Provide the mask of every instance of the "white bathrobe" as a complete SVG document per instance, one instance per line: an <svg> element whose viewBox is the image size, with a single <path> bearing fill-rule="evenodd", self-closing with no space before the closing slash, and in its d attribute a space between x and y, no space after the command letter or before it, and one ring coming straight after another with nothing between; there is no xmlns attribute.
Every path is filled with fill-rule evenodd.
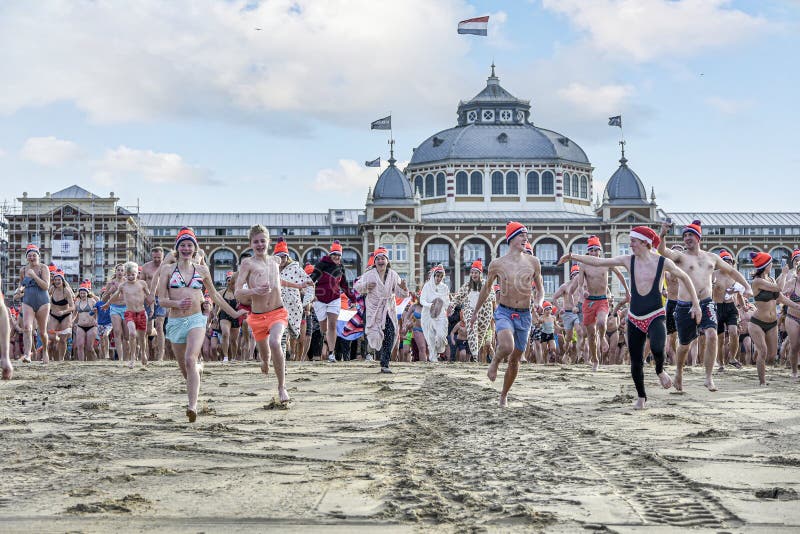
<svg viewBox="0 0 800 534"><path fill-rule="evenodd" d="M423 287L420 297L420 303L423 307L421 322L424 336L428 346L429 360L434 361L438 360L437 355L445 352L447 346L448 328L448 322L447 311L450 304L449 289L443 278L441 283L435 284L433 272ZM436 298L442 299L443 303L440 314L437 318L431 317L431 306Z"/></svg>
<svg viewBox="0 0 800 534"><path fill-rule="evenodd" d="M382 280L376 269L369 269L354 283L354 289L365 296L365 310L366 320L365 331L369 346L376 351L380 351L384 341L387 316L394 325L395 336L399 336L396 307L395 296L402 298L408 297L408 292L400 287L401 279L393 269L387 269L386 279ZM366 290L369 282L373 282L377 285L370 291Z"/></svg>

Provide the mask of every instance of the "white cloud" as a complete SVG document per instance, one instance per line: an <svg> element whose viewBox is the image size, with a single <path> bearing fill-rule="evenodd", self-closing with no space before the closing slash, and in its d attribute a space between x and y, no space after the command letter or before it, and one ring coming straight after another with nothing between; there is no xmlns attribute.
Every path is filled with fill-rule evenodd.
<svg viewBox="0 0 800 534"><path fill-rule="evenodd" d="M83 154L80 148L76 143L51 136L45 137L33 137L26 140L20 152L20 158L45 166L57 166L76 159L80 158Z"/></svg>
<svg viewBox="0 0 800 534"><path fill-rule="evenodd" d="M603 85L592 87L582 83L574 82L558 90L558 96L564 101L572 106L572 113L577 113L590 119L616 115L624 107L626 102L635 92L632 85Z"/></svg>
<svg viewBox="0 0 800 534"><path fill-rule="evenodd" d="M296 129L317 120L366 125L391 104L394 112L423 113L426 106L442 109L443 116L450 116L453 105L451 87L465 78L457 58L465 57L473 43L455 32L456 21L475 12L464 0L377 2L370 0L323 2L316 0L277 0L268 2L200 0L138 0L131 9L114 2L11 2L0 7L0 63L10 75L5 78L0 113L10 114L22 108L65 101L73 103L97 122L138 121L177 115L255 122L262 127Z"/></svg>
<svg viewBox="0 0 800 534"><path fill-rule="evenodd" d="M543 6L552 11L566 15L577 29L586 33L589 41L596 49L611 56L643 62L675 56L685 57L694 55L708 48L723 47L737 43L767 30L769 25L766 19L729 7L730 0L593 0L543 0Z"/></svg>
<svg viewBox="0 0 800 534"><path fill-rule="evenodd" d="M367 187L374 187L378 177L389 165L382 160L380 169L366 167L361 163L347 159L341 159L338 168L321 169L316 175L312 187L316 191L330 191L355 193L366 195ZM395 163L399 169L403 169L408 163L408 161Z"/></svg>
<svg viewBox="0 0 800 534"><path fill-rule="evenodd" d="M753 107L754 103L750 100L734 99L714 96L706 99L707 104L719 112L726 115L737 115Z"/></svg>
<svg viewBox="0 0 800 534"><path fill-rule="evenodd" d="M125 180L132 180L138 183L144 182L158 184L201 184L208 185L217 183L212 177L211 172L205 169L187 164L180 155L172 153L160 153L149 150L139 150L121 146L115 149L107 151L105 157L101 160L92 163L96 171L93 177L96 182L103 185L113 185L116 181Z"/></svg>
<svg viewBox="0 0 800 534"><path fill-rule="evenodd" d="M0 158L4 158L7 153L6 151L1 148L0 149Z"/></svg>

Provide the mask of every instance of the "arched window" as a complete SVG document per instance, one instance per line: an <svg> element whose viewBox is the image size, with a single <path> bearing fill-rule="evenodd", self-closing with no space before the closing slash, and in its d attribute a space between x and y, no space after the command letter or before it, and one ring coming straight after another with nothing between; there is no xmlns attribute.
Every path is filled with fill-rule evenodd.
<svg viewBox="0 0 800 534"><path fill-rule="evenodd" d="M468 174L464 171L460 171L456 173L456 195L465 195L469 194L468 185Z"/></svg>
<svg viewBox="0 0 800 534"><path fill-rule="evenodd" d="M564 189L564 196L572 196L571 189L571 175L568 173L564 173L563 177Z"/></svg>
<svg viewBox="0 0 800 534"><path fill-rule="evenodd" d="M572 192L573 196L577 197L579 194L579 179L577 175L573 175L572 178Z"/></svg>
<svg viewBox="0 0 800 534"><path fill-rule="evenodd" d="M446 191L446 180L444 172L439 172L436 176L436 196L445 196Z"/></svg>
<svg viewBox="0 0 800 534"><path fill-rule="evenodd" d="M509 171L506 175L506 188L505 193L509 195L519 195L519 178L517 172L513 171Z"/></svg>
<svg viewBox="0 0 800 534"><path fill-rule="evenodd" d="M431 173L425 176L425 192L424 196L427 198L434 196L434 177Z"/></svg>
<svg viewBox="0 0 800 534"><path fill-rule="evenodd" d="M471 183L470 186L470 194L475 195L479 195L483 194L482 188L483 182L483 174L478 171L473 171L470 176Z"/></svg>
<svg viewBox="0 0 800 534"><path fill-rule="evenodd" d="M542 177L541 192L544 195L554 195L554 174L550 171L546 171L542 173Z"/></svg>
<svg viewBox="0 0 800 534"><path fill-rule="evenodd" d="M492 174L492 195L501 195L504 193L503 184L504 180L503 173L499 171L494 171Z"/></svg>
<svg viewBox="0 0 800 534"><path fill-rule="evenodd" d="M414 184L414 191L415 195L418 191L420 195L420 197L424 196L424 183L423 178L420 174L415 177Z"/></svg>
<svg viewBox="0 0 800 534"><path fill-rule="evenodd" d="M586 176L582 176L580 182L580 196L581 198L588 199L588 180Z"/></svg>
<svg viewBox="0 0 800 534"><path fill-rule="evenodd" d="M536 171L531 171L527 173L527 195L537 195L540 193L539 180L539 175Z"/></svg>

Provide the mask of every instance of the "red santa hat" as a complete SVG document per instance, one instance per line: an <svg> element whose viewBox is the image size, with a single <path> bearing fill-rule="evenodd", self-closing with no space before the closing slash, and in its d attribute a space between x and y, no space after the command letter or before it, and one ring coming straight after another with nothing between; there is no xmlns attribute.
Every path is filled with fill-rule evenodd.
<svg viewBox="0 0 800 534"><path fill-rule="evenodd" d="M314 267L312 264L308 263L304 266L304 270L306 274L311 275L314 271Z"/></svg>
<svg viewBox="0 0 800 534"><path fill-rule="evenodd" d="M532 246L529 242L526 242L524 246L524 252L529 254L532 255L533 255L533 251Z"/></svg>
<svg viewBox="0 0 800 534"><path fill-rule="evenodd" d="M732 263L734 262L733 255L732 257L731 253L726 250L722 249L719 253L720 258L727 262Z"/></svg>
<svg viewBox="0 0 800 534"><path fill-rule="evenodd" d="M587 241L588 249L589 250L601 250L602 246L600 240L597 236L593 235L589 237Z"/></svg>
<svg viewBox="0 0 800 534"><path fill-rule="evenodd" d="M693 233L698 239L698 240L702 239L702 235L701 222L700 220L695 220L690 224L686 225L683 229L682 235L688 233L686 232Z"/></svg>
<svg viewBox="0 0 800 534"><path fill-rule="evenodd" d="M763 252L750 252L750 258L753 264L756 269L761 269L767 266L773 259L771 255L767 253Z"/></svg>
<svg viewBox="0 0 800 534"><path fill-rule="evenodd" d="M329 251L329 255L335 254L342 255L342 247L339 240L334 240L331 246Z"/></svg>
<svg viewBox="0 0 800 534"><path fill-rule="evenodd" d="M544 301L542 304L542 308L546 310L547 309L551 309L552 311L553 305L548 301Z"/></svg>
<svg viewBox="0 0 800 534"><path fill-rule="evenodd" d="M479 258L473 262L471 266L471 270L476 270L482 272L483 270L482 259Z"/></svg>
<svg viewBox="0 0 800 534"><path fill-rule="evenodd" d="M791 259L793 263L796 258L800 257L800 249L796 249L798 248L794 249L791 255Z"/></svg>
<svg viewBox="0 0 800 534"><path fill-rule="evenodd" d="M525 226L518 222L511 221L507 223L506 230L506 243L510 242L516 236L523 232L527 233L528 231Z"/></svg>
<svg viewBox="0 0 800 534"><path fill-rule="evenodd" d="M32 251L38 254L40 254L40 250L38 246L34 244L28 244L26 247L26 255Z"/></svg>
<svg viewBox="0 0 800 534"><path fill-rule="evenodd" d="M233 276L234 275L234 271L227 271L225 274L226 279L231 279Z"/></svg>
<svg viewBox="0 0 800 534"><path fill-rule="evenodd" d="M278 237L275 244L273 254L278 255L289 256L288 247L287 243L283 237Z"/></svg>
<svg viewBox="0 0 800 534"><path fill-rule="evenodd" d="M91 283L89 280L85 280L80 283L79 287L79 291L82 290L90 291L91 289Z"/></svg>
<svg viewBox="0 0 800 534"><path fill-rule="evenodd" d="M372 254L371 252L368 258L367 265L368 268L374 266L374 252Z"/></svg>
<svg viewBox="0 0 800 534"><path fill-rule="evenodd" d="M646 242L656 248L660 242L659 238L655 231L648 227L644 226L638 226L631 229L630 234L630 238L635 238Z"/></svg>
<svg viewBox="0 0 800 534"><path fill-rule="evenodd" d="M380 247L376 248L372 255L373 259L373 264L375 258L380 255L386 257L388 260L388 252L386 248L384 247Z"/></svg>
<svg viewBox="0 0 800 534"><path fill-rule="evenodd" d="M580 266L578 265L573 265L570 270L570 278L572 278L580 273Z"/></svg>

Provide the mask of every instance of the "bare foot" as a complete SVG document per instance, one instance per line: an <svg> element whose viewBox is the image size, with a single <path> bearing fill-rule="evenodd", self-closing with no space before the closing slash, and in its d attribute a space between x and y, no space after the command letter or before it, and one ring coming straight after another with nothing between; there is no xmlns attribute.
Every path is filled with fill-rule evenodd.
<svg viewBox="0 0 800 534"><path fill-rule="evenodd" d="M637 400L633 405L635 410L641 410L645 409L646 399L647 398L643 398L639 397Z"/></svg>
<svg viewBox="0 0 800 534"><path fill-rule="evenodd" d="M599 370L599 362L596 362L592 364L592 371L595 372Z"/></svg>
<svg viewBox="0 0 800 534"><path fill-rule="evenodd" d="M4 360L2 363L2 380L10 380L13 376L13 367L10 360Z"/></svg>
<svg viewBox="0 0 800 534"><path fill-rule="evenodd" d="M132 359L129 363L128 367L131 369L133 369L134 365L134 361Z"/></svg>
<svg viewBox="0 0 800 534"><path fill-rule="evenodd" d="M197 413L196 410L187 409L186 413L188 420L191 424L195 422L197 417Z"/></svg>
<svg viewBox="0 0 800 534"><path fill-rule="evenodd" d="M671 378L666 371L662 371L662 373L658 375L661 384L664 389L669 389L671 388L673 383Z"/></svg>
<svg viewBox="0 0 800 534"><path fill-rule="evenodd" d="M285 388L279 388L278 390L280 402L285 404L286 403L290 401L290 397L288 393Z"/></svg>
<svg viewBox="0 0 800 534"><path fill-rule="evenodd" d="M706 386L709 391L713 392L717 391L717 387L716 387L712 378L708 377L704 382L705 388Z"/></svg>
<svg viewBox="0 0 800 534"><path fill-rule="evenodd" d="M673 382L673 385L678 392L683 392L682 383L682 374L678 373L675 378Z"/></svg>
<svg viewBox="0 0 800 534"><path fill-rule="evenodd" d="M507 393L506 395L501 394L499 402L499 406L502 408L504 408L508 407Z"/></svg>
<svg viewBox="0 0 800 534"><path fill-rule="evenodd" d="M496 379L498 371L497 366L494 365L494 360L489 366L487 372L487 376L491 382L494 382Z"/></svg>
<svg viewBox="0 0 800 534"><path fill-rule="evenodd" d="M31 361L30 356L23 356L21 359L22 363L31 363Z"/></svg>

